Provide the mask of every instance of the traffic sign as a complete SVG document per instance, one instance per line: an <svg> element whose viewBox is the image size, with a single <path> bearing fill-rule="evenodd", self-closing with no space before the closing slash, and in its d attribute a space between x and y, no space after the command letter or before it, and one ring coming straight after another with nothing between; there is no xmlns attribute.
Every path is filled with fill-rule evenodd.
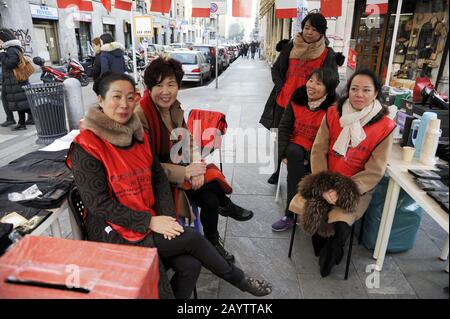
<svg viewBox="0 0 450 319"><path fill-rule="evenodd" d="M227 15L227 1L225 0L215 0L211 2L211 6L210 8L211 14Z"/></svg>

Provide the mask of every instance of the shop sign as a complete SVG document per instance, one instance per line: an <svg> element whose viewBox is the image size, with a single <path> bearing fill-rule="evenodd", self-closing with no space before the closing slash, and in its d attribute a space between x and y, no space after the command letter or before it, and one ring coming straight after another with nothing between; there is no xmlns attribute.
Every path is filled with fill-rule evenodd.
<svg viewBox="0 0 450 319"><path fill-rule="evenodd" d="M73 15L74 21L85 22L92 22L92 15L89 13L74 12Z"/></svg>
<svg viewBox="0 0 450 319"><path fill-rule="evenodd" d="M349 51L347 64L350 69L354 70L356 69L357 61L357 53L353 48L349 48Z"/></svg>
<svg viewBox="0 0 450 319"><path fill-rule="evenodd" d="M115 18L109 17L102 17L102 23L104 24L115 25L116 23Z"/></svg>
<svg viewBox="0 0 450 319"><path fill-rule="evenodd" d="M134 18L134 25L135 37L152 37L153 35L153 24L152 17L150 16L137 16L135 17Z"/></svg>
<svg viewBox="0 0 450 319"><path fill-rule="evenodd" d="M58 12L57 8L50 7L46 6L42 6L30 4L31 15L33 18L44 19L54 20L58 20Z"/></svg>

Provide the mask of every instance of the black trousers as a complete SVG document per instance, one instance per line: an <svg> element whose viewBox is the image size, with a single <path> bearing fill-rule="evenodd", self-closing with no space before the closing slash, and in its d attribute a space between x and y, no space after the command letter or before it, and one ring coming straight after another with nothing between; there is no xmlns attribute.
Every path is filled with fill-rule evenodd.
<svg viewBox="0 0 450 319"><path fill-rule="evenodd" d="M218 215L219 207L227 206L231 201L226 195L223 190L217 182L211 182L204 185L197 191L188 191L187 194L190 200L191 200L202 209L201 210L200 219L205 237L214 245L218 243Z"/></svg>
<svg viewBox="0 0 450 319"><path fill-rule="evenodd" d="M2 106L3 104L4 111L6 115L6 120L9 121L14 121L14 116L12 111L10 109L9 111L8 105L6 99L6 94L4 89L3 89L1 94Z"/></svg>
<svg viewBox="0 0 450 319"><path fill-rule="evenodd" d="M161 234L153 233L153 237L154 243L163 262L174 269L177 272L171 280L171 285L176 298L186 299L190 297L194 288L202 266L206 268L219 277L225 280L235 286L238 286L242 281L244 277L243 271L232 264L227 262L207 240L202 235L191 228L187 227L183 234L171 240L166 240Z"/></svg>
<svg viewBox="0 0 450 319"><path fill-rule="evenodd" d="M304 165L304 160L307 159L307 153L304 148L294 143L290 143L286 149L286 155L288 162L287 168L288 172L287 177L287 203L286 208L285 215L291 218L293 217L293 213L289 209L289 205L294 196L297 194L298 184L305 175L309 173L310 169L310 165Z"/></svg>
<svg viewBox="0 0 450 319"><path fill-rule="evenodd" d="M273 127L277 129L284 113L284 108L280 107L277 103L275 106L273 122ZM275 171L278 175L280 167L280 166L282 159L278 158L277 157L277 152L276 150L275 153L275 161L273 162L277 163L276 166L276 171ZM275 148L275 150L279 149L278 148L278 144ZM276 140L278 140L278 135L277 138Z"/></svg>

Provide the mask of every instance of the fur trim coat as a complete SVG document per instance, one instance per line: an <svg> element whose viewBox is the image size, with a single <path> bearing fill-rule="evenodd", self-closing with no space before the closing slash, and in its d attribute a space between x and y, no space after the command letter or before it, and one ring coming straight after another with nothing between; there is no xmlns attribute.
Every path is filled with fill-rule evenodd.
<svg viewBox="0 0 450 319"><path fill-rule="evenodd" d="M124 73L126 70L124 58L125 50L122 44L118 42L113 42L102 45L101 49L100 58L101 71L100 75L107 72Z"/></svg>

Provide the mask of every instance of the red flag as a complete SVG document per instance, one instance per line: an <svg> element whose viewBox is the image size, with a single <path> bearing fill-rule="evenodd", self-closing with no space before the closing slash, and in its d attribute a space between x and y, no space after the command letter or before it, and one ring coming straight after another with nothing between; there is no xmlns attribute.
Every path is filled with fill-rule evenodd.
<svg viewBox="0 0 450 319"><path fill-rule="evenodd" d="M388 0L367 0L366 7L366 15L370 15L373 14L378 15L387 14L388 10Z"/></svg>
<svg viewBox="0 0 450 319"><path fill-rule="evenodd" d="M57 0L57 7L62 9L70 6L74 6L78 7L78 10L83 11L93 11L93 7L92 2L91 0Z"/></svg>
<svg viewBox="0 0 450 319"><path fill-rule="evenodd" d="M115 9L119 9L129 11L131 11L132 7L132 0L115 0L115 6L114 4Z"/></svg>
<svg viewBox="0 0 450 319"><path fill-rule="evenodd" d="M232 5L232 16L235 17L247 17L247 18L251 17L252 11L252 1L250 0L233 0Z"/></svg>
<svg viewBox="0 0 450 319"><path fill-rule="evenodd" d="M111 12L111 0L101 0L102 3L105 8L108 12Z"/></svg>
<svg viewBox="0 0 450 319"><path fill-rule="evenodd" d="M202 17L209 18L211 13L210 10L211 4L211 0L192 0L192 17Z"/></svg>
<svg viewBox="0 0 450 319"><path fill-rule="evenodd" d="M154 12L169 13L171 8L171 0L152 0L151 4L151 8L150 11Z"/></svg>
<svg viewBox="0 0 450 319"><path fill-rule="evenodd" d="M275 4L276 12L276 18L292 18L297 17L297 0L276 0Z"/></svg>
<svg viewBox="0 0 450 319"><path fill-rule="evenodd" d="M325 17L337 17L342 16L342 0L321 0L320 11L321 14Z"/></svg>

